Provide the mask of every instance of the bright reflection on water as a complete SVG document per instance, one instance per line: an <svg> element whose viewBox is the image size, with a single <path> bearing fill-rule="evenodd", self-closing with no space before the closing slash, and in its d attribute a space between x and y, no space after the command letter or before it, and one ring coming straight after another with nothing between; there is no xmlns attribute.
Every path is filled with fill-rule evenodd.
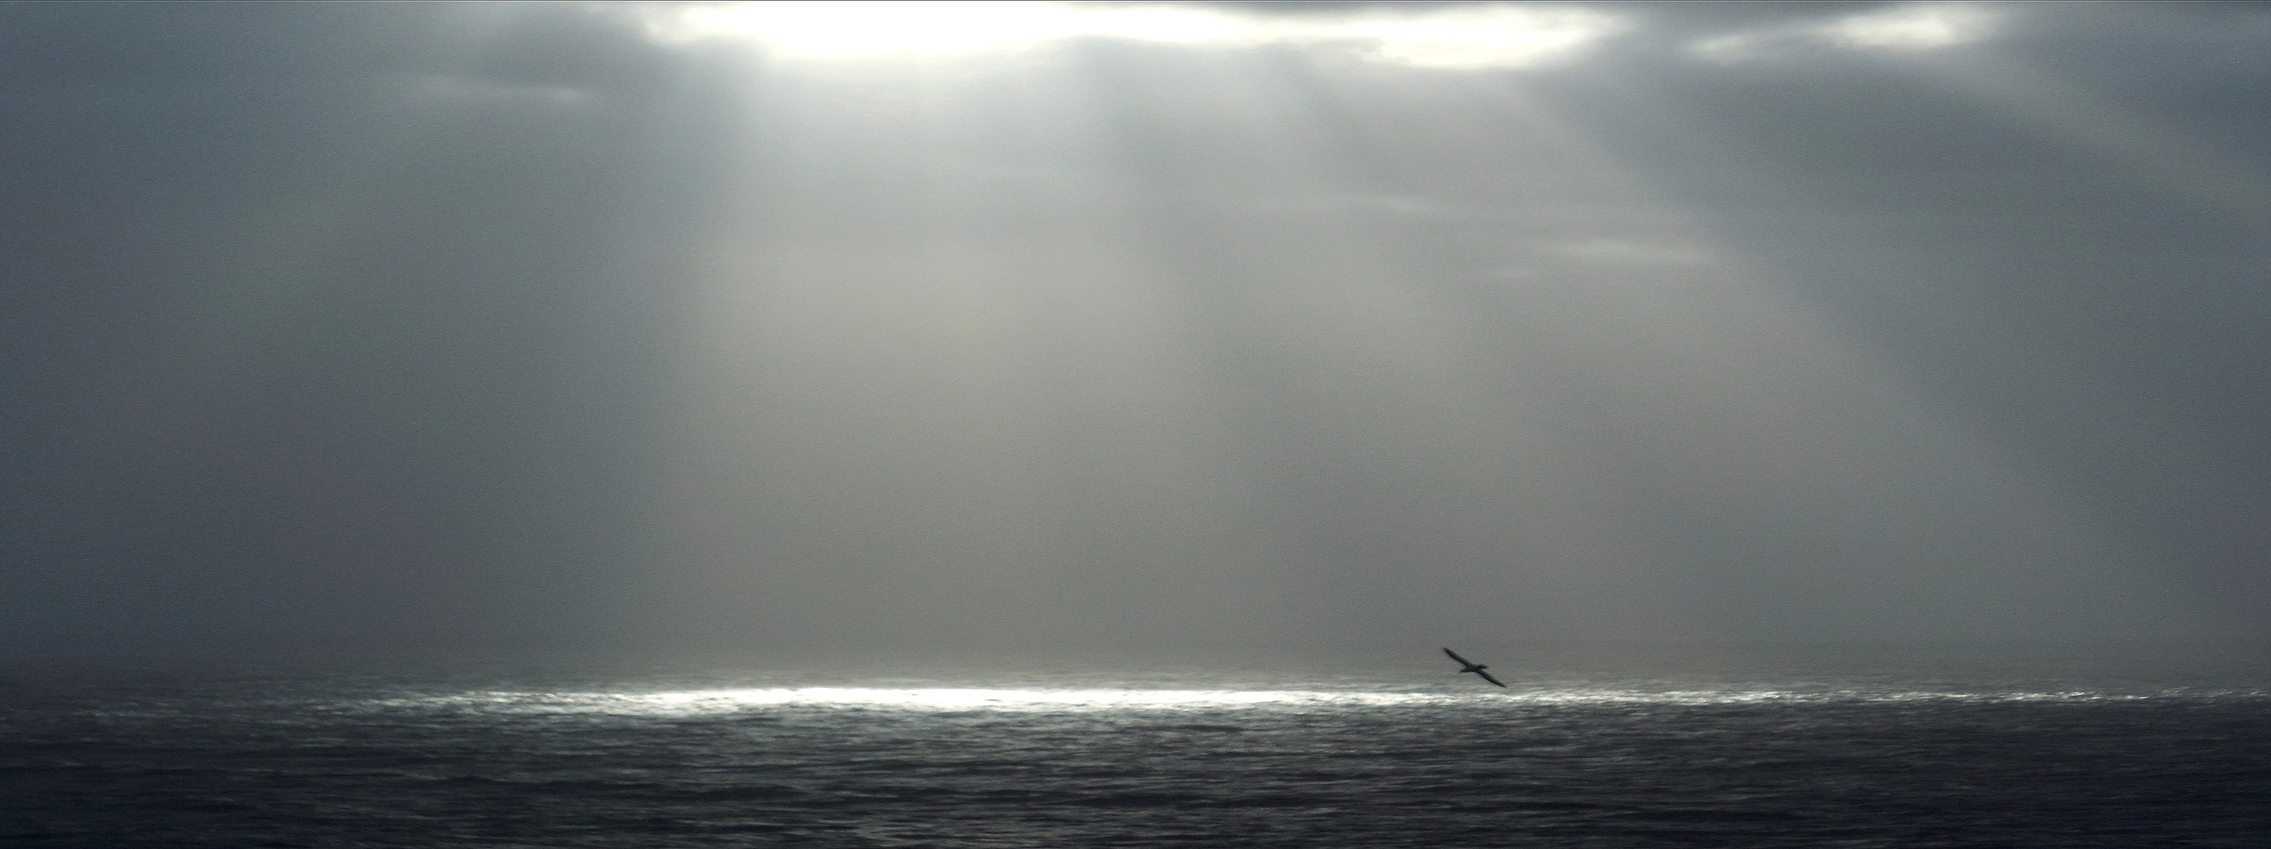
<svg viewBox="0 0 2271 849"><path fill-rule="evenodd" d="M823 709L928 712L1066 713L1261 710L1457 708L1462 710L1544 706L1699 706L1760 704L2094 702L2131 701L2184 696L2263 697L2255 691L2121 693L2084 690L1999 691L1827 689L1697 689L1653 690L1606 687L1555 687L1472 692L1347 690L812 686L602 691L486 690L381 699L367 705L386 708L421 707L491 712L696 715L787 709Z"/></svg>

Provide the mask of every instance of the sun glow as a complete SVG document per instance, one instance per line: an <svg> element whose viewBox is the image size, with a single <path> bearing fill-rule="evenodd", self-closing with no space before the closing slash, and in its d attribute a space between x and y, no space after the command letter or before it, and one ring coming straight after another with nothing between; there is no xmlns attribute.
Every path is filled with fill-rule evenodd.
<svg viewBox="0 0 2271 849"><path fill-rule="evenodd" d="M650 34L664 42L679 43L725 38L758 43L778 56L810 60L926 60L1012 52L1078 39L1105 39L1187 46L1238 46L1301 45L1341 47L1373 61L1432 68L1499 68L1531 65L1573 53L1620 28L1618 18L1593 10L1486 6L1456 7L1407 13L1262 17L1200 7L1169 5L1142 6L983 2L781 2L740 4L705 4L640 8Z"/></svg>

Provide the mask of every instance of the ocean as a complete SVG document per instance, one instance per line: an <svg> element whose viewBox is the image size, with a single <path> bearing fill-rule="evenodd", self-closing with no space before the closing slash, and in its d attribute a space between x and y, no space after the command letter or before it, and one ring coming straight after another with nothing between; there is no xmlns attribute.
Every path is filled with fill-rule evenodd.
<svg viewBox="0 0 2271 849"><path fill-rule="evenodd" d="M1480 847L2271 847L2271 690L2249 679L1820 671L1538 670L1501 663L1507 690L1461 675L1429 647L1395 663L1360 666L917 668L486 669L446 671L172 670L27 664L0 677L0 847Z"/></svg>

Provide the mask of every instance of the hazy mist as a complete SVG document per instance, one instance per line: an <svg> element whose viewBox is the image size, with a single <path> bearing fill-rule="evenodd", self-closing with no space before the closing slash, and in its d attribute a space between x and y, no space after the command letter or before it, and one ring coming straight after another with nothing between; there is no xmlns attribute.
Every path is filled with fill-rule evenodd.
<svg viewBox="0 0 2271 849"><path fill-rule="evenodd" d="M869 11L586 5L88 4L0 5L0 644L15 655L302 651L1124 652L1195 659L1228 649L1347 652L1564 642L2153 647L2271 654L2271 336L2271 11L2260 5L1091 6Z"/></svg>

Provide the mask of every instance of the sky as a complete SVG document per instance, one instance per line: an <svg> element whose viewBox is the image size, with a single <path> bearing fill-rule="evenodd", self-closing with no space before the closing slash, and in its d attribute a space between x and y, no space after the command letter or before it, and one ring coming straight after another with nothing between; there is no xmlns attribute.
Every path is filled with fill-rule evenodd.
<svg viewBox="0 0 2271 849"><path fill-rule="evenodd" d="M1567 642L1950 645L1985 653L2041 646L2271 654L2271 338L2271 7L2247 4L1247 4L867 6L14 3L0 6L0 644L8 654L346 653L1106 651L1203 658L1228 650L1374 651Z"/></svg>

